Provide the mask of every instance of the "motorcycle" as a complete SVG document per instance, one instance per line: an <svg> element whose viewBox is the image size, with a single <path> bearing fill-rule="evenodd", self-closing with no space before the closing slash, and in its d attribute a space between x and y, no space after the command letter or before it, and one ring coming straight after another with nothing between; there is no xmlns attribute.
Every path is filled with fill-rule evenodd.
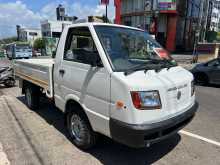
<svg viewBox="0 0 220 165"><path fill-rule="evenodd" d="M0 84L3 84L7 87L11 87L15 86L15 79L13 75L13 68L9 67L1 67L0 70Z"/></svg>

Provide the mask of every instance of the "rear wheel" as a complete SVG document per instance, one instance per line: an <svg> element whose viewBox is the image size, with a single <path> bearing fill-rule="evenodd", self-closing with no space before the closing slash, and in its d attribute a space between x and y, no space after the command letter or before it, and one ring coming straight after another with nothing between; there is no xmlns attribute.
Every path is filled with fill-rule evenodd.
<svg viewBox="0 0 220 165"><path fill-rule="evenodd" d="M85 150L92 148L95 144L97 140L97 136L95 132L93 131L89 122L86 115L82 112L78 111L72 111L68 113L67 118L67 122L68 130L74 144L79 148Z"/></svg>
<svg viewBox="0 0 220 165"><path fill-rule="evenodd" d="M30 109L35 110L39 108L39 104L40 98L39 99L40 93L40 89L37 87L33 85L28 85L25 89L25 97L27 105Z"/></svg>

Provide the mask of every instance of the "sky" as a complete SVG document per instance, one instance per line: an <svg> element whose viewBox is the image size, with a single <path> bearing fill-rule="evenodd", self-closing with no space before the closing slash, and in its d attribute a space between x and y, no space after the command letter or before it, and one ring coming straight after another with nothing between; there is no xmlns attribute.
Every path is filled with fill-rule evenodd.
<svg viewBox="0 0 220 165"><path fill-rule="evenodd" d="M13 36L16 36L16 25L20 25L23 27L40 27L40 21L48 19L51 20L56 20L56 8L58 4L62 4L66 9L66 13L70 16L76 16L80 18L85 18L89 15L103 15L105 12L105 6L100 5L100 0L0 0L0 39ZM115 11L114 10L114 0L110 0L110 3L108 12L109 18L113 20Z"/></svg>

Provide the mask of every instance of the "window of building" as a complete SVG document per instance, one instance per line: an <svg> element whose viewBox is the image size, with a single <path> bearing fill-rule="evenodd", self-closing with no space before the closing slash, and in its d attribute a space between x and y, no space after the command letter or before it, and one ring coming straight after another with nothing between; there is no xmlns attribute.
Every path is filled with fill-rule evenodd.
<svg viewBox="0 0 220 165"><path fill-rule="evenodd" d="M56 38L60 38L61 34L61 32L52 32L52 37Z"/></svg>
<svg viewBox="0 0 220 165"><path fill-rule="evenodd" d="M29 32L29 35L32 36L37 36L39 34L36 32Z"/></svg>

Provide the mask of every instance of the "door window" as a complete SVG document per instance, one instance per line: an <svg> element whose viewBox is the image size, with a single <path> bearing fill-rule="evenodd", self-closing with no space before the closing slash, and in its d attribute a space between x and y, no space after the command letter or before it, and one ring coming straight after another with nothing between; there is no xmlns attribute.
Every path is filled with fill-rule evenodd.
<svg viewBox="0 0 220 165"><path fill-rule="evenodd" d="M208 64L209 67L218 66L220 66L220 63L218 59L217 59L210 61Z"/></svg>
<svg viewBox="0 0 220 165"><path fill-rule="evenodd" d="M68 36L65 47L64 56L64 60L77 62L86 64L90 64L90 60L91 56L96 55L98 52L96 48L90 32L88 28L89 27L81 27L77 28L74 28L70 29L70 30L67 36Z"/></svg>

